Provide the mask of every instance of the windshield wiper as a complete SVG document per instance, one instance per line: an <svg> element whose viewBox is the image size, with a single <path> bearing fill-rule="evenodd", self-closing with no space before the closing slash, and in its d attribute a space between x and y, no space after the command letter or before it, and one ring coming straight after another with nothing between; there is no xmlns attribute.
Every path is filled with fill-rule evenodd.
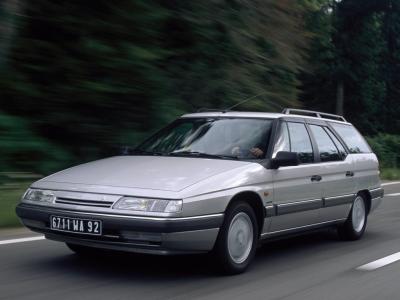
<svg viewBox="0 0 400 300"><path fill-rule="evenodd" d="M237 160L238 158L239 157L226 155L211 154L195 151L186 151L168 152L170 153L163 152L149 151L138 149L134 149L129 151L129 155L136 155L134 154L140 155L161 156L191 156L195 157L208 158L229 159L233 159Z"/></svg>
<svg viewBox="0 0 400 300"><path fill-rule="evenodd" d="M172 152L168 153L168 155L173 156L191 156L205 158L210 158L229 159L233 159L237 160L238 158L239 157L226 155L210 154L201 152L193 151L179 151L177 152Z"/></svg>
<svg viewBox="0 0 400 300"><path fill-rule="evenodd" d="M163 156L168 155L168 153L152 151L148 151L139 149L134 149L129 152L129 154L132 154L146 155L159 156Z"/></svg>

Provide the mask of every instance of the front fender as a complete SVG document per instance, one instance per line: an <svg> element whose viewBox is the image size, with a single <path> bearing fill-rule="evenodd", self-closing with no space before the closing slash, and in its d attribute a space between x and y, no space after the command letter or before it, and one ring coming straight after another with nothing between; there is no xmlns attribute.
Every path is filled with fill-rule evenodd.
<svg viewBox="0 0 400 300"><path fill-rule="evenodd" d="M232 199L237 195L244 192L252 192L257 193L262 200L265 207L273 198L272 173L259 164L255 163L213 176L194 185L182 191L182 197L184 202L183 209L183 216L189 216L211 214L224 212Z"/></svg>

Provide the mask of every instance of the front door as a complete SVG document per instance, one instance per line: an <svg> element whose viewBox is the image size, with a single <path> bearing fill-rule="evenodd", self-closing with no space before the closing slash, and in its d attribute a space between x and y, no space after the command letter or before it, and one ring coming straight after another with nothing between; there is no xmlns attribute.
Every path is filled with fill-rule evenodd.
<svg viewBox="0 0 400 300"><path fill-rule="evenodd" d="M303 120L301 120L298 122L281 122L278 136L272 156L274 158L277 152L282 151L289 151L298 153L300 164L296 166L281 167L277 170L273 170L273 180L274 196L273 203L275 207L275 216L272 217L269 232L278 232L298 228L306 227L312 224L318 223L320 210L322 206L322 191L320 179L321 165L314 163L314 153L309 133Z"/></svg>

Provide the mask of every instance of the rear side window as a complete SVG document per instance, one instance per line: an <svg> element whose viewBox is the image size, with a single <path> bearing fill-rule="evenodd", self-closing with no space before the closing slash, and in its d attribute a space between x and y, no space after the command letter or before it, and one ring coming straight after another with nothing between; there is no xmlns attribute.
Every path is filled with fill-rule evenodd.
<svg viewBox="0 0 400 300"><path fill-rule="evenodd" d="M315 125L310 125L310 128L317 144L320 156L320 158L321 162L334 161L341 160L341 155L340 155L338 150L334 143L328 134L324 129L323 127Z"/></svg>
<svg viewBox="0 0 400 300"><path fill-rule="evenodd" d="M300 123L296 123L288 122L287 125L288 125L290 140L291 152L297 152L299 159L301 163L312 163L314 160L314 156L311 141L306 128L304 124Z"/></svg>
<svg viewBox="0 0 400 300"><path fill-rule="evenodd" d="M342 157L346 157L347 154L345 149L341 142L340 142L329 128L325 127L324 128L325 130L328 134L335 144L339 152Z"/></svg>
<svg viewBox="0 0 400 300"><path fill-rule="evenodd" d="M331 123L332 126L335 130L341 137L347 146L351 154L352 153L370 153L371 151L368 145L364 139L356 129L351 125L342 124L336 123Z"/></svg>

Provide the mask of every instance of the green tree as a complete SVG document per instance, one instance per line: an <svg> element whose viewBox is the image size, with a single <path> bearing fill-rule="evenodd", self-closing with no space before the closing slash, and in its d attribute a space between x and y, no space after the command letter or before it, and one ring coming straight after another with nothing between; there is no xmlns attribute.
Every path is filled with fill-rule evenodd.
<svg viewBox="0 0 400 300"><path fill-rule="evenodd" d="M385 79L385 88L386 92L384 100L382 104L379 108L379 114L382 118L384 123L384 131L390 133L399 134L400 130L400 50L400 1L396 0L392 0L388 1L385 1L387 4L384 11L383 20L383 33L386 44L381 71Z"/></svg>
<svg viewBox="0 0 400 300"><path fill-rule="evenodd" d="M306 16L306 28L310 35L310 44L306 59L306 66L299 76L301 93L299 97L304 107L320 111L331 112L335 112L336 83L334 79L335 69L335 63L337 54L335 46L332 38L335 33L334 20L334 16L333 12L336 5L336 1L328 0L312 0L305 3L309 7L309 12Z"/></svg>
<svg viewBox="0 0 400 300"><path fill-rule="evenodd" d="M310 52L310 58L311 72L300 75L304 86L301 98L306 105L327 111L342 113L365 133L372 134L382 131L398 132L398 98L396 94L398 81L398 67L397 58L399 49L397 40L398 24L397 16L398 12L398 1L354 0L344 0L342 1L316 1L317 6L308 28L314 34L313 43Z"/></svg>
<svg viewBox="0 0 400 300"><path fill-rule="evenodd" d="M22 0L5 0L0 3L0 72L4 71L14 39L16 35L17 29L17 25L16 18L17 20L17 15L21 13L22 9Z"/></svg>
<svg viewBox="0 0 400 300"><path fill-rule="evenodd" d="M0 168L1 172L16 171L23 171L36 172L43 174L56 171L63 166L71 163L71 157L64 151L42 138L38 137L25 121L19 118L7 115L0 112Z"/></svg>
<svg viewBox="0 0 400 300"><path fill-rule="evenodd" d="M20 18L24 25L14 46L11 61L12 72L3 79L3 94L0 98L0 105L11 113L27 118L40 135L52 140L74 154L77 159L85 160L104 155L114 144L132 143L131 138L152 128L165 92L165 79L159 69L158 63L164 55L159 38L160 27L166 13L160 6L151 1L120 1L117 5L107 1L56 1L41 0L27 3L25 10L25 17Z"/></svg>
<svg viewBox="0 0 400 300"><path fill-rule="evenodd" d="M283 106L299 105L297 99L298 73L303 67L303 55L309 40L303 22L307 7L296 1L260 0L253 1L233 0L199 1L123 0L116 3L104 0L92 1L38 0L24 2L24 13L12 16L14 24L20 24L9 47L7 71L0 74L0 106L5 113L20 117L38 136L55 144L70 153L73 161L84 161L108 155L115 145L129 145L137 143L143 136L185 112L192 112L202 107L223 108L230 106L250 96L262 93L262 97L240 107L240 109L267 110L279 110Z"/></svg>
<svg viewBox="0 0 400 300"><path fill-rule="evenodd" d="M259 99L240 107L243 109L280 110L282 106L297 105L297 75L302 67L303 55L308 39L307 34L304 30L303 21L305 10L297 1L293 2L271 0L265 1L229 1L222 0L209 2L199 1L168 1L164 5L172 13L166 25L168 36L166 47L171 54L165 64L172 88L191 110L202 107L215 108L224 108L256 94L264 94Z"/></svg>

